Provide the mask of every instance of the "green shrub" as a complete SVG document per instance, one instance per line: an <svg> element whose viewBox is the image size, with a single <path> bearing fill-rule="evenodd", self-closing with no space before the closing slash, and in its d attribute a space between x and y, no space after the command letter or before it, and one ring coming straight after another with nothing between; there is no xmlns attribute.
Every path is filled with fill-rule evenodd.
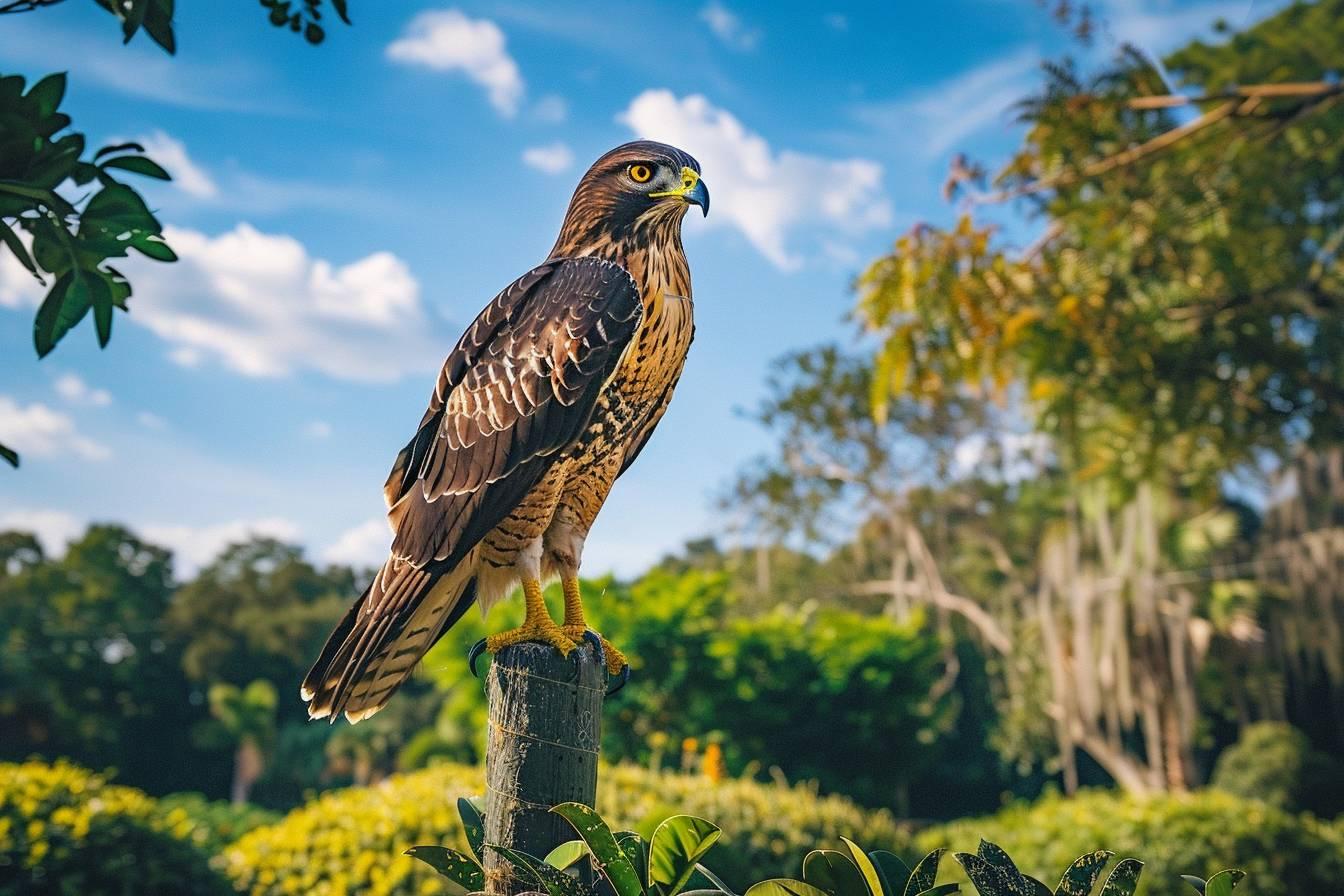
<svg viewBox="0 0 1344 896"><path fill-rule="evenodd" d="M464 851L468 847L453 798L483 793L483 774L477 766L444 765L393 777L377 786L329 792L274 825L250 831L223 853L221 866L240 890L259 896L284 893L331 894L350 892L380 896L447 892L433 871L401 854L412 845L441 845ZM808 789L735 780L712 782L706 777L651 772L633 766L604 767L600 775L598 810L617 828L636 830L648 837L665 817L682 812L707 818L723 828L723 839L707 863L737 888L764 877L795 873L802 856L817 840L834 841L841 835L856 837L878 849L906 846L905 832L887 812L866 812L841 797L819 797Z"/></svg>
<svg viewBox="0 0 1344 896"><path fill-rule="evenodd" d="M235 805L227 801L210 801L203 794L192 792L168 794L158 800L158 812L170 819L179 819L179 814L191 820L192 828L189 839L206 854L215 855L244 834L260 826L273 824L282 818L282 814L250 804Z"/></svg>
<svg viewBox="0 0 1344 896"><path fill-rule="evenodd" d="M1166 795L1143 798L1104 791L1086 791L1073 798L1049 796L1033 804L1017 804L987 818L964 820L923 830L916 839L921 848L946 846L958 851L974 852L981 838L1000 844L1014 859L1023 872L1047 880L1082 853L1104 848L1145 862L1138 896L1188 896L1188 886L1179 879L1183 873L1206 877L1232 865L1248 872L1245 891L1261 896L1299 896L1339 892L1344 876L1344 850L1340 850L1340 834L1310 815L1295 816L1259 801L1245 800L1213 789L1185 796Z"/></svg>
<svg viewBox="0 0 1344 896"><path fill-rule="evenodd" d="M0 763L0 895L49 894L53 896L132 893L142 896L230 893L228 883L210 868L208 855L192 843L196 823L181 809L161 811L153 799L137 789L107 784L103 777L65 762L49 764L34 761L20 764Z"/></svg>
<svg viewBox="0 0 1344 896"><path fill-rule="evenodd" d="M1212 780L1212 786L1243 798L1263 800L1279 808L1291 811L1310 811L1323 816L1332 816L1344 809L1344 764L1314 749L1305 734L1288 724L1277 722L1261 722L1246 727L1238 741L1219 756Z"/></svg>

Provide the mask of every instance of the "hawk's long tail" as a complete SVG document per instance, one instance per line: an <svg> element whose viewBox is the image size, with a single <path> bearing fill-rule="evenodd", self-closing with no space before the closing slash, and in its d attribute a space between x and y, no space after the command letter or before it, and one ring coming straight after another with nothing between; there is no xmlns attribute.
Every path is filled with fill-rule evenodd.
<svg viewBox="0 0 1344 896"><path fill-rule="evenodd" d="M334 630L302 684L301 696L307 702L310 719L334 717L343 712L351 724L368 717L383 707L397 687L407 679L419 660L437 640L475 601L475 576L457 570L440 576L398 561L389 560Z"/></svg>

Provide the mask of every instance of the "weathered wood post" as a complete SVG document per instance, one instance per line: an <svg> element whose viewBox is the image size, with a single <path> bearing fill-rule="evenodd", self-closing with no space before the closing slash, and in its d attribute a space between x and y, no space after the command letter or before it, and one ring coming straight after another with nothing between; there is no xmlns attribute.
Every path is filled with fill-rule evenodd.
<svg viewBox="0 0 1344 896"><path fill-rule="evenodd" d="M605 670L589 643L582 644L566 658L547 645L525 643L502 649L493 659L486 682L489 712L486 763L485 843L510 847L543 859L554 847L577 836L567 821L549 811L556 804L573 801L591 806L595 804L602 704L605 694ZM512 865L488 848L484 851L485 891L490 896L508 896L537 888L536 884L519 879Z"/></svg>

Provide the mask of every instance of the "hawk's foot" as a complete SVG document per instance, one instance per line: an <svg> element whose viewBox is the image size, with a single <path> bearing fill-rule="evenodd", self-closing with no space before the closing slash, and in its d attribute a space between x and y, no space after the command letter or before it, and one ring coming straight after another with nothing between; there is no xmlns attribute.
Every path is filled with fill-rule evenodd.
<svg viewBox="0 0 1344 896"><path fill-rule="evenodd" d="M599 648L598 657L603 661L609 674L614 675L620 674L622 670L628 668L628 662L623 653L604 637L581 624L575 625L563 625L562 630L567 636L576 641L587 640L595 642Z"/></svg>
<svg viewBox="0 0 1344 896"><path fill-rule="evenodd" d="M555 648L566 658L577 646L574 639L570 638L552 618L545 605L540 582L533 580L524 580L522 584L524 593L525 617L521 626L492 635L474 644L469 653L468 660L473 676L477 676L476 661L483 652L496 653L506 647L527 642L546 644Z"/></svg>

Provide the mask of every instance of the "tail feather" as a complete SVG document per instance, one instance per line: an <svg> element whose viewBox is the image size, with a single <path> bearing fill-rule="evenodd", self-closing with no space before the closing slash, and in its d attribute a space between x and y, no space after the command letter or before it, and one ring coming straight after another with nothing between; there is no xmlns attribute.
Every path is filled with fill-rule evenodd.
<svg viewBox="0 0 1344 896"><path fill-rule="evenodd" d="M474 577L455 573L438 575L390 560L337 626L301 686L301 696L308 704L309 718L335 717L343 713L350 722L356 722L380 710L398 686L408 678L420 658L475 599Z"/></svg>

